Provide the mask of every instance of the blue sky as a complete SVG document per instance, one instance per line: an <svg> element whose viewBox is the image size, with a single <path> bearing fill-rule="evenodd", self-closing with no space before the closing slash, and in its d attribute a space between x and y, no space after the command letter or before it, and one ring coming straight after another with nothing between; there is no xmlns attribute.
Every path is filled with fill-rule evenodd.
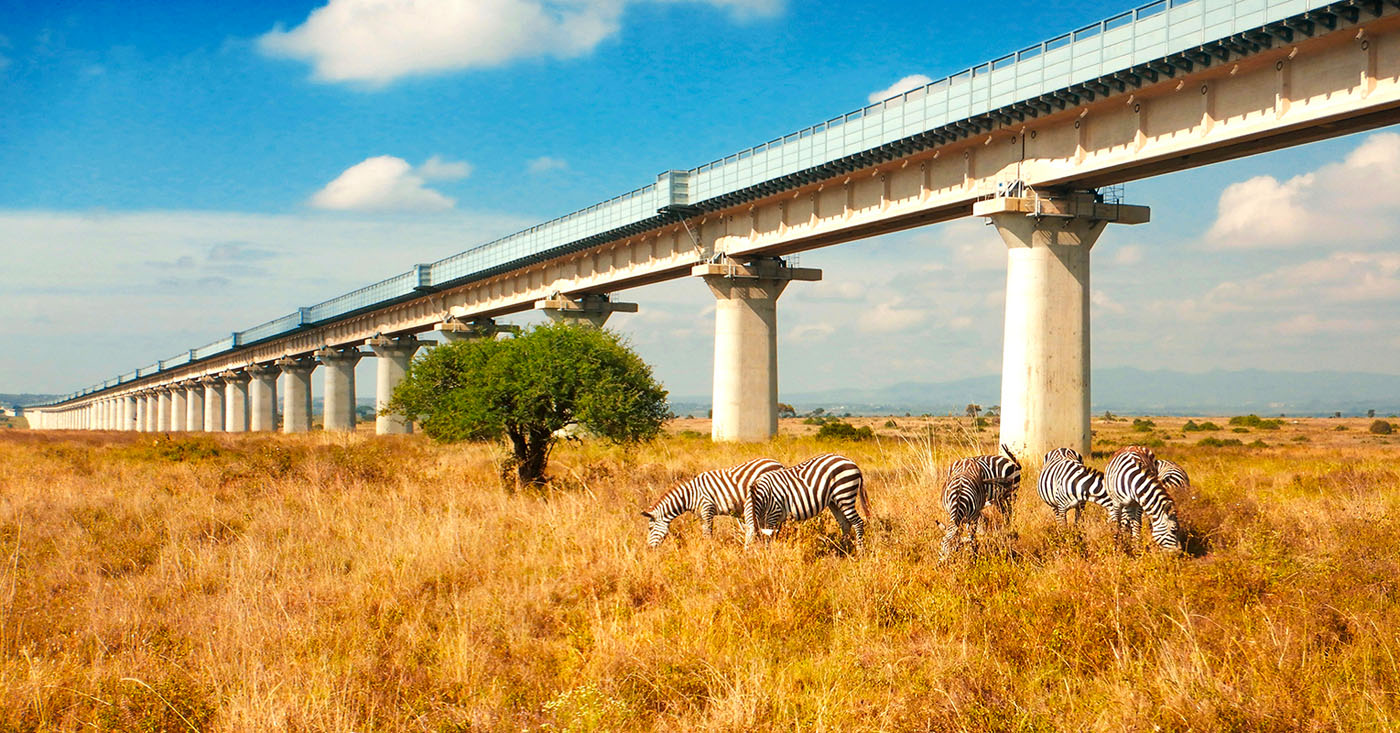
<svg viewBox="0 0 1400 733"><path fill-rule="evenodd" d="M869 95L913 74L939 77L1128 7L1088 1L1070 11L1029 1L1003 4L997 24L963 4L770 0L475 0L467 6L442 2L182 3L2 2L0 9L0 267L7 281L0 294L9 344L0 357L0 391L68 391L425 262L645 184L666 168L687 168L862 105ZM1155 207L1153 224L1111 231L1095 250L1094 364L1184 368L1348 369L1400 373L1397 221L1387 200L1376 196L1400 159L1400 137L1382 131L1131 184L1128 199ZM1004 252L995 234L976 222L959 222L806 253L801 263L827 269L823 283L790 287L780 310L782 390L805 391L848 384L953 379L999 369ZM642 311L609 323L630 336L675 394L707 395L712 346L710 296L697 282L679 281L626 292ZM1348 227L1328 219L1348 208Z"/></svg>

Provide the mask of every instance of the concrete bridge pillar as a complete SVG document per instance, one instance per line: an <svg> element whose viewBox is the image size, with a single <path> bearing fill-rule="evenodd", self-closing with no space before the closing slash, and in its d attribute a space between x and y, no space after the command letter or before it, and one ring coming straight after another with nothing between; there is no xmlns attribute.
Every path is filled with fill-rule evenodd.
<svg viewBox="0 0 1400 733"><path fill-rule="evenodd" d="M313 353L324 369L323 424L325 430L353 432L355 428L355 367L363 355L357 347L339 348L327 347Z"/></svg>
<svg viewBox="0 0 1400 733"><path fill-rule="evenodd" d="M184 384L186 412L185 425L187 430L193 432L202 432L204 428L204 386L197 381L191 381Z"/></svg>
<svg viewBox="0 0 1400 733"><path fill-rule="evenodd" d="M493 337L497 334L504 332L517 333L521 330L519 326L498 324L492 318L480 318L467 322L450 319L433 327L442 337L445 342L452 343Z"/></svg>
<svg viewBox="0 0 1400 733"><path fill-rule="evenodd" d="M546 299L535 302L535 308L544 312L547 317L556 322L563 321L589 324L595 327L601 328L613 312L638 312L638 305L634 303L612 301L608 294L587 294L579 296L566 296L557 294Z"/></svg>
<svg viewBox="0 0 1400 733"><path fill-rule="evenodd" d="M248 411L248 392L250 377L246 372L230 370L221 374L224 381L225 394L224 415L226 432L246 432L249 426Z"/></svg>
<svg viewBox="0 0 1400 733"><path fill-rule="evenodd" d="M425 344L412 336L396 339L381 337L369 339L364 343L372 349L377 359L376 402L376 435L412 433L412 424L401 415L394 414L386 415L378 413L387 406L395 388L404 379L413 355Z"/></svg>
<svg viewBox="0 0 1400 733"><path fill-rule="evenodd" d="M126 431L133 431L138 430L137 399L135 395L127 394L120 397L122 423L121 430Z"/></svg>
<svg viewBox="0 0 1400 733"><path fill-rule="evenodd" d="M275 366L267 364L256 364L248 367L247 371L251 378L248 394L249 402L249 429L254 432L275 431L277 427L277 378L279 371Z"/></svg>
<svg viewBox="0 0 1400 733"><path fill-rule="evenodd" d="M102 429L110 431L117 429L118 422L116 416L116 398L110 398L102 402L103 410L103 424Z"/></svg>
<svg viewBox="0 0 1400 733"><path fill-rule="evenodd" d="M154 391L149 391L144 394L145 410L144 432L157 432L159 423L158 420L158 398Z"/></svg>
<svg viewBox="0 0 1400 733"><path fill-rule="evenodd" d="M1088 457L1090 450L1090 250L1109 223L1135 224L1149 221L1148 207L1101 203L1094 192L1074 192L1015 198L997 198L976 203L973 214L989 217L1008 248L1007 288L1001 399L1000 440L1019 455L1037 461L1054 448L1071 447Z"/></svg>
<svg viewBox="0 0 1400 733"><path fill-rule="evenodd" d="M205 432L223 432L225 428L225 413L223 379L218 376L209 375L201 378L200 381L204 387L204 408L203 423Z"/></svg>
<svg viewBox="0 0 1400 733"><path fill-rule="evenodd" d="M187 399L185 387L177 384L170 387L170 400L171 404L170 413L170 430L178 432L187 431Z"/></svg>
<svg viewBox="0 0 1400 733"><path fill-rule="evenodd" d="M311 375L316 366L315 359L286 357L274 362L285 377L283 396L283 419L282 432L287 433L297 433L310 431L311 425Z"/></svg>
<svg viewBox="0 0 1400 733"><path fill-rule="evenodd" d="M156 389L157 418L156 423L156 432L169 432L171 428L171 398L169 390L164 387Z"/></svg>
<svg viewBox="0 0 1400 733"><path fill-rule="evenodd" d="M769 439L777 433L777 333L776 302L791 280L813 281L821 279L821 271L813 268L790 268L780 258L754 258L696 265L691 273L703 279L717 299L712 406L712 441L760 441Z"/></svg>

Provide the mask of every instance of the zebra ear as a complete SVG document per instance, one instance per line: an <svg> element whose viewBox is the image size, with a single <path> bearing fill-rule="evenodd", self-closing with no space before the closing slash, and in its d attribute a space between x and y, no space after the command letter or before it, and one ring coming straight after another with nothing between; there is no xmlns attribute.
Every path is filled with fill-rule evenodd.
<svg viewBox="0 0 1400 733"><path fill-rule="evenodd" d="M641 511L640 514L645 517L649 519L654 519L654 518L651 513L650 513L646 511Z"/></svg>
<svg viewBox="0 0 1400 733"><path fill-rule="evenodd" d="M1019 467L1021 463L1019 461L1007 445L1003 443L1001 446L1002 449L1010 459L1014 463Z"/></svg>

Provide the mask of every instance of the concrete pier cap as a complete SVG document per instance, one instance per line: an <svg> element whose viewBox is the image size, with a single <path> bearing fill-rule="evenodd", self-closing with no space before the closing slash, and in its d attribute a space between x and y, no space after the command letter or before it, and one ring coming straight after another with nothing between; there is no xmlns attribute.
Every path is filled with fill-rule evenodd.
<svg viewBox="0 0 1400 733"><path fill-rule="evenodd" d="M449 318L444 321L435 325L433 329L442 336L443 340L450 343L459 341L491 338L500 333L518 333L522 330L518 325L499 324L492 318L479 318L466 321L455 318Z"/></svg>
<svg viewBox="0 0 1400 733"><path fill-rule="evenodd" d="M1008 249L1008 260L1001 403L1000 440L1020 456L1037 463L1051 449L1070 446L1087 456L1091 448L1090 417L1090 251L1109 223L1140 224L1150 220L1150 208L1107 201L1096 191L1028 191L1022 196L994 198L974 203L974 215L987 217L996 227Z"/></svg>
<svg viewBox="0 0 1400 733"><path fill-rule="evenodd" d="M593 293L574 296L561 294L556 292L548 298L535 302L535 308L542 311L553 321L567 321L588 323L600 329L614 312L622 312L633 313L638 312L638 303L612 301L610 295Z"/></svg>
<svg viewBox="0 0 1400 733"><path fill-rule="evenodd" d="M769 439L777 433L778 370L777 365L777 300L790 281L818 281L823 277L820 269L790 267L780 258L771 257L723 258L692 267L692 275L702 278L716 298L716 314L712 416L712 441L760 441Z"/></svg>

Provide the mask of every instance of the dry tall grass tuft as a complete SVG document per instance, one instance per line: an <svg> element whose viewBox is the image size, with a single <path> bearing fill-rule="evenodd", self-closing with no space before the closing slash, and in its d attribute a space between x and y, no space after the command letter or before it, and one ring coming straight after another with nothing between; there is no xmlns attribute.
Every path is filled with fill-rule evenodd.
<svg viewBox="0 0 1400 733"><path fill-rule="evenodd" d="M0 443L0 730L789 730L793 729L1346 730L1400 727L1400 604L1400 474L1389 439L1319 421L1272 430L1267 447L1200 447L1170 419L1155 418L1156 433L1096 422L1096 449L1151 439L1192 473L1193 494L1176 497L1191 555L1115 552L1101 513L1089 510L1084 535L1060 534L1034 491L1034 470L1025 477L1013 530L972 558L937 567L942 476L956 457L995 450L995 432L958 428L956 421L903 419L873 440L837 444L788 434L762 446L719 445L682 433L636 450L573 441L557 448L550 491L508 494L500 488L496 449L357 435L157 437L153 435L4 431ZM745 552L737 521L720 518L709 542L694 519L679 519L663 548L648 551L640 508L685 476L766 453L788 464L833 448L863 465L873 508L867 555L849 557L830 517L792 525L778 542Z"/></svg>

